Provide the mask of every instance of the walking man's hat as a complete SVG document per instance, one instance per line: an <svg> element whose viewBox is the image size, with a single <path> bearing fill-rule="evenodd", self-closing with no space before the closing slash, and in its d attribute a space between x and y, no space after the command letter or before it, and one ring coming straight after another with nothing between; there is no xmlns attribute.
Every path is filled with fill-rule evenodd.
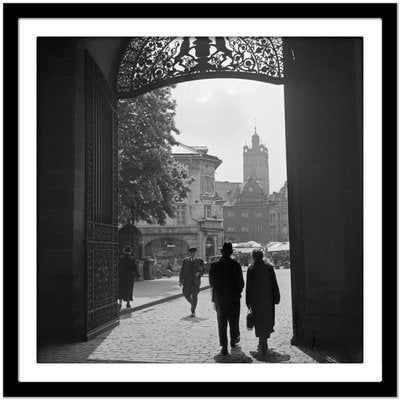
<svg viewBox="0 0 400 400"><path fill-rule="evenodd" d="M229 251L233 252L233 250L232 243L230 242L224 242L223 246L221 246L223 247L219 249L221 250Z"/></svg>
<svg viewBox="0 0 400 400"><path fill-rule="evenodd" d="M189 252L196 252L197 250L198 249L194 247L190 247L189 250Z"/></svg>

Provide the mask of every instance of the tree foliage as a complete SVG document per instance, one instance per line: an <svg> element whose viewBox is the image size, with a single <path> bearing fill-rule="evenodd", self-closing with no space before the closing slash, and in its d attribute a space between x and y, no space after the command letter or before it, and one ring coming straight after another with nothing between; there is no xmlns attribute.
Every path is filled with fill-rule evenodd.
<svg viewBox="0 0 400 400"><path fill-rule="evenodd" d="M190 179L184 167L171 156L171 146L177 143L173 135L179 133L174 122L176 102L171 96L171 88L161 88L132 99L121 100L118 107L119 123L119 223L124 224L141 220L151 223L165 224L166 216L174 217L176 206L176 202L186 197L189 191Z"/></svg>

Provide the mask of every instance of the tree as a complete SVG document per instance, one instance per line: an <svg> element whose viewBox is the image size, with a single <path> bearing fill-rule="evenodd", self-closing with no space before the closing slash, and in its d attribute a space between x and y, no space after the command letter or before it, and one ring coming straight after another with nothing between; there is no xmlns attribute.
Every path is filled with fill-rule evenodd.
<svg viewBox="0 0 400 400"><path fill-rule="evenodd" d="M119 183L119 223L124 224L137 222L141 220L151 223L165 224L166 216L174 217L177 202L187 197L191 181L185 168L171 156L171 146L177 143L172 133L179 134L174 122L176 102L171 96L171 88L161 88L145 94L134 99L127 99L119 101Z"/></svg>

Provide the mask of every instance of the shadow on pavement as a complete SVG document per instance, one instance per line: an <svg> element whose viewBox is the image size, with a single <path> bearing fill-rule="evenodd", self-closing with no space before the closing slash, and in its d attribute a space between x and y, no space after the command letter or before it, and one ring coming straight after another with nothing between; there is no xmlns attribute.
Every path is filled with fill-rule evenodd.
<svg viewBox="0 0 400 400"><path fill-rule="evenodd" d="M182 291L178 288L178 284L176 279L166 278L164 279L143 281L135 282L134 291L134 298L138 299L145 298L159 298L161 293L163 294L163 297L168 297L168 296L180 293Z"/></svg>
<svg viewBox="0 0 400 400"><path fill-rule="evenodd" d="M193 317L192 318L189 314L189 316L182 317L181 319L182 321L186 321L196 323L203 321L208 320L207 318Z"/></svg>
<svg viewBox="0 0 400 400"><path fill-rule="evenodd" d="M86 342L58 344L45 344L38 347L37 356L37 363L87 363L92 362L89 358L96 350L107 338L115 328L114 328L106 332L100 334L93 339Z"/></svg>
<svg viewBox="0 0 400 400"><path fill-rule="evenodd" d="M235 346L235 348L231 348L231 350L229 354L225 356L219 353L213 358L216 363L251 363L253 362L252 358L248 356L242 351L240 346Z"/></svg>
<svg viewBox="0 0 400 400"><path fill-rule="evenodd" d="M250 351L250 355L255 359L260 362L273 363L284 363L289 362L289 361L291 357L287 354L283 354L273 350L268 350L268 353L264 355L261 353L257 351Z"/></svg>

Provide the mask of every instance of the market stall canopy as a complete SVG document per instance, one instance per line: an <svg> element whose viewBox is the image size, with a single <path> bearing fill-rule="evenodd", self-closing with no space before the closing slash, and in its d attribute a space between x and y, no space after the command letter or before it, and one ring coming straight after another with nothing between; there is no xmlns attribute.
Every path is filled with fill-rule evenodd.
<svg viewBox="0 0 400 400"><path fill-rule="evenodd" d="M289 242L270 242L272 243L268 243L267 248L268 248L268 252L285 251L289 251L290 249L290 247Z"/></svg>

